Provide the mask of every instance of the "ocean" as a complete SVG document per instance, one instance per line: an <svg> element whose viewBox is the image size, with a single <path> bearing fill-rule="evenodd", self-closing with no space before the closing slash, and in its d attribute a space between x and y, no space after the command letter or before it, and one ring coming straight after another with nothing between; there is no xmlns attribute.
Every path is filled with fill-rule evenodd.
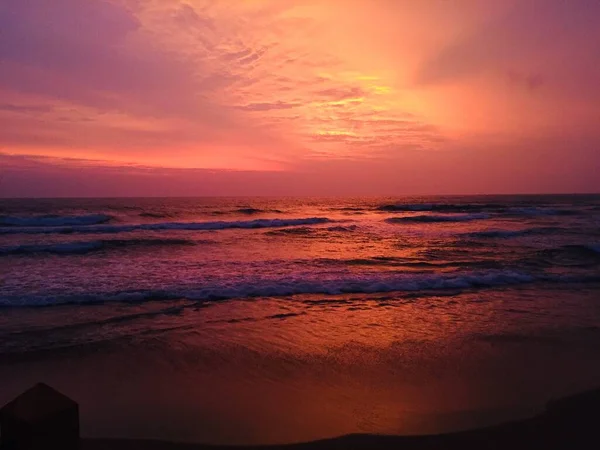
<svg viewBox="0 0 600 450"><path fill-rule="evenodd" d="M351 433L415 434L463 429L534 414L549 399L600 385L600 195L549 195L537 196L376 197L366 198L218 198L0 199L0 401L4 403L37 381L46 381L80 402L84 436L153 438L195 442L246 444L292 442Z"/></svg>

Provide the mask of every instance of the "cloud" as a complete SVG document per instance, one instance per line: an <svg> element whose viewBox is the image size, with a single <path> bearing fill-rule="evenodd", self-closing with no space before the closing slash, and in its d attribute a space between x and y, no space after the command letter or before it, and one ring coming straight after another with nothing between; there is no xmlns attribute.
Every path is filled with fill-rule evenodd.
<svg viewBox="0 0 600 450"><path fill-rule="evenodd" d="M596 1L582 0L576 7L556 0L457 2L452 3L373 0L318 2L311 0L266 0L242 2L223 0L0 0L0 122L0 146L12 154L107 161L131 169L131 164L172 170L231 169L263 174L274 183L276 171L318 174L350 189L336 174L336 170L381 186L375 177L362 177L359 170L386 173L394 168L419 172L421 177L455 177L437 169L437 158L458 151L475 136L491 144L499 136L516 146L523 139L548 135L559 129L557 140L570 132L592 139L597 133L600 32L595 25L600 10ZM57 171L57 164L44 162L47 171ZM300 174L295 181L287 180L300 190ZM487 147L481 142L477 147L485 156ZM319 186L326 182L313 177L309 179ZM490 165L500 161L489 156Z"/></svg>
<svg viewBox="0 0 600 450"><path fill-rule="evenodd" d="M346 99L358 98L366 96L367 94L362 88L358 87L344 87L340 88L332 88L320 90L315 92L315 94L321 97L325 97L331 100L335 101L348 100Z"/></svg>
<svg viewBox="0 0 600 450"><path fill-rule="evenodd" d="M140 24L130 12L110 2L93 0L84 2L73 0L58 0L51 2L40 0L9 0L0 11L0 27L3 31L3 38L0 45L0 60L13 66L24 66L38 69L47 73L68 76L70 80L97 89L125 92L135 89L160 86L166 79L167 69L161 67L161 56L143 57L125 50L121 46L129 34L139 29ZM3 84L11 83L24 90L37 89L31 79L18 80L10 77L15 73L8 72L2 79Z"/></svg>
<svg viewBox="0 0 600 450"><path fill-rule="evenodd" d="M232 6L227 2L219 1L187 3L166 1L142 2L119 0L55 0L11 0L0 8L0 22L5 36L0 47L0 87L11 93L11 104L23 108L30 104L42 105L37 116L23 117L25 109L4 110L3 119L12 129L0 137L0 144L23 147L53 149L72 147L106 157L113 153L130 153L132 161L142 157L142 148L154 153L169 147L162 159L177 155L199 161L198 155L219 151L248 159L258 152L263 156L288 162L328 152L333 157L351 152L359 144L379 146L414 137L409 132L404 136L379 133L373 120L361 123L364 113L376 108L381 118L405 113L381 104L386 98L372 76L347 69L341 59L320 44L319 34L324 32L317 16L299 12L295 2L265 2ZM331 139L317 137L350 129L356 137ZM326 140L326 149L317 147ZM339 149L331 148L336 141Z"/></svg>
<svg viewBox="0 0 600 450"><path fill-rule="evenodd" d="M54 107L47 105L26 105L4 104L0 104L0 111L20 113L26 114L31 113L47 113L52 111Z"/></svg>
<svg viewBox="0 0 600 450"><path fill-rule="evenodd" d="M238 109L246 111L263 111L276 110L289 109L294 108L300 105L299 103L287 103L280 101L279 102L269 103L252 103L247 105L239 106Z"/></svg>
<svg viewBox="0 0 600 450"><path fill-rule="evenodd" d="M500 142L491 143L487 140L472 140L452 143L442 152L423 152L420 148L388 146L382 154L361 159L333 159L305 160L287 171L230 170L170 168L79 158L0 154L0 165L3 169L0 187L0 197L27 196L70 196L74 194L101 197L127 195L131 196L272 195L275 191L281 195L406 195L490 193L599 192L600 182L597 174L600 169L600 160L596 156L600 139L594 140L580 136L563 141L550 134L543 139Z"/></svg>
<svg viewBox="0 0 600 450"><path fill-rule="evenodd" d="M527 74L516 71L510 70L507 73L507 79L509 84L513 86L522 87L530 91L534 91L538 89L545 83L545 79L541 74L537 73Z"/></svg>
<svg viewBox="0 0 600 450"><path fill-rule="evenodd" d="M269 171L195 169L168 168L148 166L140 164L117 164L110 160L96 160L81 158L67 158L33 155L13 155L0 152L0 164L3 169L0 180L0 198L23 197L72 197L75 193L80 196L95 197L144 196L237 195L250 188L253 192L266 195L285 184L287 176L284 172Z"/></svg>
<svg viewBox="0 0 600 450"><path fill-rule="evenodd" d="M600 3L593 0L583 0L576 5L560 0L533 0L515 2L503 13L497 14L471 31L463 33L433 54L422 63L416 73L414 80L417 85L431 85L453 83L466 79L481 76L491 77L501 80L507 72L513 85L521 85L533 90L550 82L558 89L569 89L579 84L588 88L595 84L594 79L600 75L600 30L594 25L600 17Z"/></svg>
<svg viewBox="0 0 600 450"><path fill-rule="evenodd" d="M27 97L42 98L86 110L88 114L96 116L107 112L127 114L131 116L177 118L184 120L201 120L207 135L209 130L232 128L237 121L227 108L208 98L206 94L233 80L225 74L199 76L203 71L203 62L167 48L151 37L133 11L115 2L92 0L58 0L51 2L40 0L11 0L0 8L0 25L3 35L0 46L0 86ZM202 140L203 133L198 133L197 139Z"/></svg>

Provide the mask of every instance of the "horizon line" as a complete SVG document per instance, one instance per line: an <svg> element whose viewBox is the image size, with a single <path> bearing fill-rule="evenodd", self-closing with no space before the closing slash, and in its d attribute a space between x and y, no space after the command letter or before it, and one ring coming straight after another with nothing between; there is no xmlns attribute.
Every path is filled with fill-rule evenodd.
<svg viewBox="0 0 600 450"><path fill-rule="evenodd" d="M180 199L197 198L279 198L328 198L332 199L337 198L341 199L346 198L370 198L393 197L495 197L518 196L600 196L600 192L560 192L558 193L498 193L446 194L368 194L346 195L164 195L142 196L65 196L7 197L0 196L0 200L69 200L92 199L143 199L166 198Z"/></svg>

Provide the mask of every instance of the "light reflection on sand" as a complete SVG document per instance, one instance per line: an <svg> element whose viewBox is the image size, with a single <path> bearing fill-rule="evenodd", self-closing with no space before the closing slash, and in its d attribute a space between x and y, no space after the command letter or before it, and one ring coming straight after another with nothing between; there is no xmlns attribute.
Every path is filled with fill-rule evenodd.
<svg viewBox="0 0 600 450"><path fill-rule="evenodd" d="M76 347L33 352L25 355L2 354L0 401L4 402L36 381L44 380L80 401L84 436L138 437L239 444L290 442L358 432L405 434L444 431L492 423L533 413L550 398L594 386L600 374L597 352L600 334L594 326L600 314L594 290L557 293L553 290L523 288L465 293L454 297L433 295L417 298L382 295L311 296L198 304L187 301L138 305L109 305L87 306L85 315L68 306L43 312L32 310L12 311L10 321L17 330L30 323L42 328L71 316L71 326L55 332L55 343L80 341Z"/></svg>

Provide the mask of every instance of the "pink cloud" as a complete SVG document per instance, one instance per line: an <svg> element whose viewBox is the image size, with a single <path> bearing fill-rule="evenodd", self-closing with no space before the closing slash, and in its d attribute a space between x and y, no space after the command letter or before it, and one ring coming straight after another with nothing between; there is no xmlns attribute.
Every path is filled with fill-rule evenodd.
<svg viewBox="0 0 600 450"><path fill-rule="evenodd" d="M445 2L371 1L328 2L263 0L255 2L204 1L54 0L9 0L0 4L0 96L0 145L14 184L3 195L55 191L62 196L77 179L86 194L111 195L114 183L126 192L168 193L245 193L244 183L251 183L253 193L389 193L536 190L600 190L594 174L598 163L599 46L600 36L595 25L600 14L597 3L585 0L575 6L558 1L458 2L450 8ZM28 186L22 175L26 173L36 182ZM520 174L516 182L506 174ZM84 168L88 179L77 171Z"/></svg>

